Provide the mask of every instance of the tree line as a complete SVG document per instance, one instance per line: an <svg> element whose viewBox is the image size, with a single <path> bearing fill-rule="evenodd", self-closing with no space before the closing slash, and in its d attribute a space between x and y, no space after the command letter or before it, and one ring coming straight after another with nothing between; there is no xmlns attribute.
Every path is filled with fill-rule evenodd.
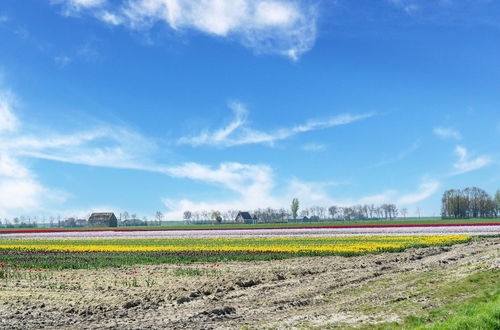
<svg viewBox="0 0 500 330"><path fill-rule="evenodd" d="M452 218L456 219L479 218L492 218L500 216L500 190L497 191L494 197L490 196L486 191L477 187L468 187L464 189L451 189L447 190L443 193L442 200L441 215L443 219L448 219Z"/></svg>
<svg viewBox="0 0 500 330"><path fill-rule="evenodd" d="M406 217L408 210L405 208L399 210L395 204L384 204L378 205L370 204L349 206L345 207L333 205L329 207L315 206L300 210L299 200L294 198L289 210L282 208L259 208L249 212L257 221L264 222L283 222L292 219L299 219L312 221L325 220L340 220L347 221L352 220L393 219L399 216ZM234 221L240 210L229 210L221 212L216 210L194 211L186 210L183 214L183 219L188 222L196 223L203 222L216 221L220 222L225 221Z"/></svg>

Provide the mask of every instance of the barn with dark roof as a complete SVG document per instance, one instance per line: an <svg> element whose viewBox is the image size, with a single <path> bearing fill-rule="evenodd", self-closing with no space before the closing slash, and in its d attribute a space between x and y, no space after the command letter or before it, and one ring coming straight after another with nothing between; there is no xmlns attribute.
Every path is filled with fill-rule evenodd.
<svg viewBox="0 0 500 330"><path fill-rule="evenodd" d="M235 220L236 222L245 223L253 223L255 219L255 218L251 216L249 212L244 212L240 211L236 217Z"/></svg>
<svg viewBox="0 0 500 330"><path fill-rule="evenodd" d="M110 212L101 213L103 212L99 213L92 213L88 220L88 225L91 227L117 227L118 223L118 221L114 213Z"/></svg>

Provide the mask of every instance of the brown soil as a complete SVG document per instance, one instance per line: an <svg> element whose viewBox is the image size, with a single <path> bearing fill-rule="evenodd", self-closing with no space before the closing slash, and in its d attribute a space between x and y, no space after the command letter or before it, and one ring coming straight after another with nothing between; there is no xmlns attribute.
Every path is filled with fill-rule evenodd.
<svg viewBox="0 0 500 330"><path fill-rule="evenodd" d="M133 328L206 329L262 328L341 327L357 326L380 322L397 321L411 314L419 314L453 300L468 298L462 295L443 297L436 288L450 285L464 277L480 271L499 270L500 238L491 238L454 246L411 249L404 252L354 257L313 257L263 262L240 262L217 264L168 265L140 266L92 270L50 271L40 278L31 280L26 273L23 279L11 281L0 280L0 328L18 329L35 328Z"/></svg>

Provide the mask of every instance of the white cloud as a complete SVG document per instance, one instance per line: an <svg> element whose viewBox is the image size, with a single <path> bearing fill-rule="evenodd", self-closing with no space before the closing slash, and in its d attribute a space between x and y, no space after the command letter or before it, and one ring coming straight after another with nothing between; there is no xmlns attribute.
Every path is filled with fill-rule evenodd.
<svg viewBox="0 0 500 330"><path fill-rule="evenodd" d="M274 182L271 168L265 167L264 184L257 184L263 181L255 179L252 175L241 175L250 183L230 186L229 182L241 182L237 179L233 181L232 175L236 174L232 170L226 171L221 169L211 170L197 163L195 167L190 166L182 167L186 174L192 172L205 174L191 176L207 182L226 182L224 185L236 193L235 197L227 200L201 201L196 201L185 199L178 200L172 199L164 199L164 203L170 211L166 213L167 219L172 220L182 219L183 212L187 210L194 212L216 210L223 212L229 210L251 210L268 207L277 208L288 208L293 197L300 200L300 210L318 205L326 207L334 205L342 207L347 207L356 205L371 204L379 205L385 203L394 203L398 206L412 206L432 196L440 187L440 183L436 181L426 181L419 185L416 193L405 194L393 189L389 189L377 194L353 198L337 199L332 197L325 189L330 186L337 186L339 183L329 182L309 182L293 179L286 184L286 190L278 196L273 191ZM243 165L239 163L237 167ZM200 169L196 169L199 165ZM257 188L248 190L250 188Z"/></svg>
<svg viewBox="0 0 500 330"><path fill-rule="evenodd" d="M433 131L436 135L444 139L451 139L460 140L461 138L461 133L456 130L449 128L440 127L436 127Z"/></svg>
<svg viewBox="0 0 500 330"><path fill-rule="evenodd" d="M44 189L39 183L31 179L0 179L0 216L4 217L8 215L13 211L25 211L40 208L42 195L43 195Z"/></svg>
<svg viewBox="0 0 500 330"><path fill-rule="evenodd" d="M388 0L389 3L401 9L409 15L410 15L420 10L420 7L415 0Z"/></svg>
<svg viewBox="0 0 500 330"><path fill-rule="evenodd" d="M296 60L313 46L316 38L316 25L317 15L316 6L307 1L299 0L289 1L277 0L139 0L119 1L113 4L98 0L58 0L57 4L63 2L68 13L83 12L89 12L100 20L113 25L124 25L133 29L147 29L158 23L164 23L172 29L177 31L192 30L214 36L238 40L242 44L258 53L267 53L284 55Z"/></svg>
<svg viewBox="0 0 500 330"><path fill-rule="evenodd" d="M387 190L381 193L354 199L335 200L326 193L326 188L338 183L326 182L305 182L295 179L287 183L281 194L276 193L273 169L269 165L259 164L246 164L235 162L224 162L217 166L212 166L191 162L175 166L160 165L150 158L157 150L156 143L133 131L122 127L100 124L94 127L87 127L85 131L65 135L52 132L31 130L29 134L19 130L19 121L14 115L10 105L5 99L0 99L4 101L4 113L8 113L17 125L9 125L2 135L2 143L0 147L0 217L21 212L42 210L47 201L63 203L67 197L66 193L47 188L38 182L36 177L22 161L26 157L38 158L91 166L134 169L160 173L175 178L193 180L215 185L232 192L234 197L224 200L216 197L211 201L196 201L185 199L163 199L169 210L166 215L169 220L180 219L185 210L197 211L206 210L253 209L267 207L287 207L293 197L298 197L303 208L318 205L332 205L347 206L356 204L373 203L378 204L398 200L398 192L394 190ZM247 113L241 105L234 103L232 107L236 118L229 124L213 132L207 132L201 142L216 141L216 143L225 143L229 140L236 141L234 136L241 140L239 130L249 130L245 127ZM356 117L345 115L322 121L309 121L304 124L285 129L278 130L279 134L258 133L268 136L269 141L316 129L320 129L351 122ZM399 196L400 203L409 203L426 199L436 187L427 183L421 185L418 193ZM248 140L248 135L242 137Z"/></svg>
<svg viewBox="0 0 500 330"><path fill-rule="evenodd" d="M19 160L3 152L0 152L0 217L4 217L16 215L20 212L28 212L41 209L44 202L50 201L56 199L63 200L66 194L48 189L38 182L34 174Z"/></svg>
<svg viewBox="0 0 500 330"><path fill-rule="evenodd" d="M56 134L47 137L29 136L16 137L11 140L6 142L3 148L8 148L11 152L19 155L70 163L92 166L137 169L145 169L148 162L148 157L156 148L155 143L139 134L120 127L111 127L101 126L84 133L76 133L69 135L60 135Z"/></svg>
<svg viewBox="0 0 500 330"><path fill-rule="evenodd" d="M2 92L4 93L0 93L0 134L7 132L12 132L16 130L19 124L17 118L12 112L11 108L13 104L14 100L12 94L7 92Z"/></svg>
<svg viewBox="0 0 500 330"><path fill-rule="evenodd" d="M368 118L373 116L373 114L363 114L359 115L343 114L322 120L309 120L302 124L286 128L281 128L269 133L253 129L247 127L247 121L248 113L244 106L240 103L232 103L230 106L235 114L235 118L226 126L211 132L206 130L197 135L188 137L183 137L178 140L178 144L188 144L192 146L208 145L213 146L230 147L248 144L267 144L272 145L277 141L286 139L298 134L316 130L326 129L337 126L346 125L350 123Z"/></svg>
<svg viewBox="0 0 500 330"><path fill-rule="evenodd" d="M322 205L327 207L333 205L345 207L354 205L373 204L394 203L399 206L406 206L420 202L432 196L440 187L440 182L432 180L424 182L420 184L416 193L411 193L405 194L394 189L388 189L380 193L357 198L337 199L331 197L325 190L325 185L321 183L311 182L306 182L298 180L292 180L289 185L288 192L286 195L290 201L292 197L298 197L305 207L309 207L315 205Z"/></svg>
<svg viewBox="0 0 500 330"><path fill-rule="evenodd" d="M490 157L486 155L479 156L473 159L470 159L468 152L466 148L461 146L457 146L455 150L459 157L459 159L454 165L455 171L451 174L461 174L480 169L484 167L489 165L492 161Z"/></svg>
<svg viewBox="0 0 500 330"><path fill-rule="evenodd" d="M324 144L313 143L309 143L302 146L302 149L305 151L312 152L316 152L325 151L327 148L328 147Z"/></svg>
<svg viewBox="0 0 500 330"><path fill-rule="evenodd" d="M221 163L218 169L213 169L207 166L196 163L186 163L177 167L164 168L163 171L175 177L197 180L216 183L235 191L241 191L243 188L246 194L250 193L257 189L260 192L268 192L272 187L272 176L270 167L263 165L250 165L233 162L231 163Z"/></svg>
<svg viewBox="0 0 500 330"><path fill-rule="evenodd" d="M65 14L71 14L80 11L84 9L88 9L97 8L105 4L107 0L51 0L51 3L56 4L63 4L65 8Z"/></svg>
<svg viewBox="0 0 500 330"><path fill-rule="evenodd" d="M114 14L107 11L104 11L99 17L101 20L109 24L114 25L119 25L122 23L122 19L118 16Z"/></svg>
<svg viewBox="0 0 500 330"><path fill-rule="evenodd" d="M138 135L119 128L110 129L105 127L90 129L84 133L76 133L69 135L63 135L33 130L28 134L19 129L20 121L13 112L14 97L9 93L0 93L0 167L0 217L11 215L19 215L19 212L30 212L39 211L49 202L64 202L67 198L67 193L44 187L37 179L35 174L24 164L23 157L29 157L51 159L59 161L96 166L123 167L131 168L144 166L144 161L138 159L148 152L151 144Z"/></svg>
<svg viewBox="0 0 500 330"><path fill-rule="evenodd" d="M175 166L158 164L151 158L158 150L156 143L134 131L117 125L112 126L103 124L89 125L82 131L69 134L63 134L40 129L20 130L21 123L14 113L12 107L12 96L1 93L0 102L3 106L2 112L11 124L5 124L0 132L1 143L0 148L0 216L12 214L18 215L22 211L36 212L46 206L46 201L63 203L68 194L44 187L37 179L35 174L23 163L26 157L46 159L83 165L133 169L160 173L175 178L193 180L215 185L232 192L234 197L226 200L215 197L212 201L201 202L184 199L179 200L165 199L165 205L171 209L167 215L169 219L179 219L185 209L196 210L218 209L222 211L229 209L252 209L270 206L275 208L288 206L292 197L298 197L303 207L318 205L328 206L333 204L343 206L365 203L382 203L398 200L398 192L394 190L386 190L381 193L355 199L335 200L326 192L326 187L335 183L315 183L292 180L279 190L283 193L277 194L273 168L264 164L246 164L235 162L224 162L216 166L212 166L191 162ZM367 115L358 116L344 115L321 121L308 121L303 124L279 130L271 134L249 130L246 126L247 113L240 104L234 102L232 106L236 118L229 124L212 132L207 132L203 142L214 141L218 144L224 144L251 140L248 131L267 136L266 143L316 129L320 129L344 124L367 117ZM432 186L423 184L418 193L400 196L399 201L409 203L413 200L421 200L426 198ZM467 155L465 150L460 149L462 161L467 161ZM26 126L35 127L28 122Z"/></svg>
<svg viewBox="0 0 500 330"><path fill-rule="evenodd" d="M5 153L0 153L0 177L5 177L19 179L26 178L30 176L30 172L16 159L11 157Z"/></svg>
<svg viewBox="0 0 500 330"><path fill-rule="evenodd" d="M244 210L268 206L278 206L279 202L270 195L274 185L272 169L268 166L264 165L252 165L237 163L221 163L219 167L214 169L205 165L194 163L187 163L177 167L164 168L159 170L173 177L186 178L219 185L230 190L235 193L235 198L225 201L197 202L184 199L182 200L164 199L164 203L170 210L166 215L167 219L174 220L182 219L182 213L186 210L194 211L211 210L218 210L223 211L231 209L237 209Z"/></svg>
<svg viewBox="0 0 500 330"><path fill-rule="evenodd" d="M400 197L396 204L403 206L415 204L424 200L428 198L434 194L440 187L440 183L436 181L429 181L423 183L419 185L418 192L414 193L407 194Z"/></svg>
<svg viewBox="0 0 500 330"><path fill-rule="evenodd" d="M56 56L54 59L55 63L61 68L63 68L70 64L72 62L72 58L68 56L62 55L60 56Z"/></svg>

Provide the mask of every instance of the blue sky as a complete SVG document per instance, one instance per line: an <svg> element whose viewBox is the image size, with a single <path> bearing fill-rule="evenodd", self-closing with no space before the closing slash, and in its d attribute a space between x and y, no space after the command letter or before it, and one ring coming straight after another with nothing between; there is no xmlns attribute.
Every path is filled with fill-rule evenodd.
<svg viewBox="0 0 500 330"><path fill-rule="evenodd" d="M414 0L338 1L218 0L181 1L173 0L2 0L0 7L0 218L24 215L83 215L94 210L126 211L149 216L160 210L170 219L179 219L184 210L254 209L260 207L289 207L292 197L300 198L301 207L393 202L413 214L438 215L443 190L476 185L494 194L500 183L500 1L428 1Z"/></svg>

